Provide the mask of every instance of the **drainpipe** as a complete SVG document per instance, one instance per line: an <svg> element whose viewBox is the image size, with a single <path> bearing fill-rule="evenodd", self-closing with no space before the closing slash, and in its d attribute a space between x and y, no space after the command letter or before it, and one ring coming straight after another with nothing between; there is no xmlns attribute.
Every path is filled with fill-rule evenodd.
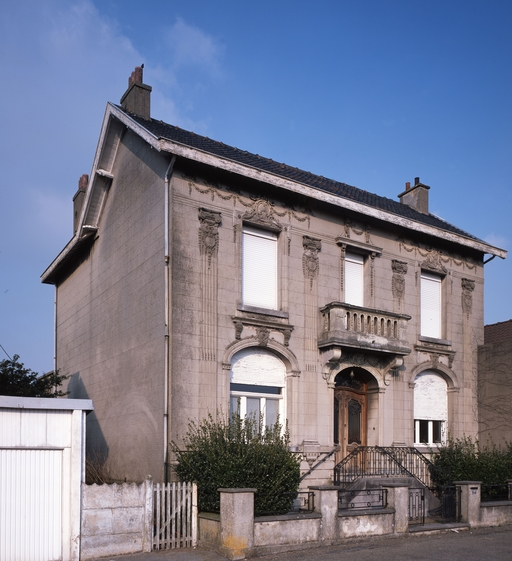
<svg viewBox="0 0 512 561"><path fill-rule="evenodd" d="M57 373L57 301L58 295L57 284L55 284L54 293L54 355L53 359L54 367L54 372Z"/></svg>
<svg viewBox="0 0 512 561"><path fill-rule="evenodd" d="M164 183L164 204L165 208L164 217L164 288L165 296L164 325L165 329L164 340L165 351L164 362L164 467L164 481L168 483L168 476L167 469L168 457L169 431L170 427L169 412L171 381L171 370L170 366L171 360L170 330L170 326L172 319L172 299L170 283L172 276L172 263L170 257L170 246L169 239L172 226L172 215L169 208L171 202L170 183L176 158L174 154L166 171Z"/></svg>

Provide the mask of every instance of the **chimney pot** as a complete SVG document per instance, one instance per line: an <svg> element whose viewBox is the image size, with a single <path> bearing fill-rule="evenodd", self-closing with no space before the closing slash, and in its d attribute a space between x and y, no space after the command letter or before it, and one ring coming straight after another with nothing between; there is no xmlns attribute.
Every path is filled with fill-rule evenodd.
<svg viewBox="0 0 512 561"><path fill-rule="evenodd" d="M128 87L129 87L136 82L141 83L143 83L143 67L141 66L137 66L133 72L131 74L128 80Z"/></svg>
<svg viewBox="0 0 512 561"><path fill-rule="evenodd" d="M84 191L87 189L88 181L89 183L89 178L88 174L83 174L80 178L78 184L78 189Z"/></svg>
<svg viewBox="0 0 512 561"><path fill-rule="evenodd" d="M430 187L421 183L419 177L415 177L412 188L410 182L406 182L404 191L398 195L401 203L406 205L424 214L428 214L428 192Z"/></svg>
<svg viewBox="0 0 512 561"><path fill-rule="evenodd" d="M80 217L83 207L85 199L89 178L88 174L84 174L79 178L78 185L78 189L76 193L73 198L73 228L74 234L76 234L78 227Z"/></svg>
<svg viewBox="0 0 512 561"><path fill-rule="evenodd" d="M150 86L143 84L143 65L137 66L130 76L128 82L128 88L120 102L123 109L128 112L137 115L146 119L150 119L150 96L152 89Z"/></svg>

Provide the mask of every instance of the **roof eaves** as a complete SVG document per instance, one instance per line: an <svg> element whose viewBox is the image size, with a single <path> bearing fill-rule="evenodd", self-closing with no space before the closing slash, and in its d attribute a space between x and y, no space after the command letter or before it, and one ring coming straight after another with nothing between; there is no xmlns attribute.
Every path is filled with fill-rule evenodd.
<svg viewBox="0 0 512 561"><path fill-rule="evenodd" d="M483 241L468 235L468 237L404 217L387 210L383 210L330 193L319 188L266 171L219 156L210 153L199 149L182 144L176 141L162 138L160 141L162 149L180 156L253 179L271 184L275 186L349 210L370 216L380 220L454 243L470 247L486 254L490 254L505 258L507 251L492 246Z"/></svg>

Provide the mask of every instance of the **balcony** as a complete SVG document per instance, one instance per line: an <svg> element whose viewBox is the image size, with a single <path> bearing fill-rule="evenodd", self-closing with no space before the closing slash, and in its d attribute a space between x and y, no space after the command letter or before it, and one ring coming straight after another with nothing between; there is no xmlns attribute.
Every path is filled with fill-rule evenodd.
<svg viewBox="0 0 512 561"><path fill-rule="evenodd" d="M333 302L320 309L322 316L322 330L317 344L320 349L333 346L382 353L398 355L407 355L412 351L407 338L407 325L412 316L361 307L338 302Z"/></svg>

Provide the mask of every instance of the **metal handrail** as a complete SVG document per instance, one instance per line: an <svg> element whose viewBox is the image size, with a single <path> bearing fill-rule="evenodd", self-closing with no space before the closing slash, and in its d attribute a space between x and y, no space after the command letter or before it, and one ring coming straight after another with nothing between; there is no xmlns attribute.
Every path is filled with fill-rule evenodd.
<svg viewBox="0 0 512 561"><path fill-rule="evenodd" d="M339 446L335 446L331 451L326 454L323 458L314 465L306 472L302 475L299 481L301 482L330 457L339 449Z"/></svg>
<svg viewBox="0 0 512 561"><path fill-rule="evenodd" d="M334 467L334 485L349 484L364 476L388 476L409 475L427 487L432 487L432 473L437 467L414 447L378 447L360 446L355 449L338 464Z"/></svg>

